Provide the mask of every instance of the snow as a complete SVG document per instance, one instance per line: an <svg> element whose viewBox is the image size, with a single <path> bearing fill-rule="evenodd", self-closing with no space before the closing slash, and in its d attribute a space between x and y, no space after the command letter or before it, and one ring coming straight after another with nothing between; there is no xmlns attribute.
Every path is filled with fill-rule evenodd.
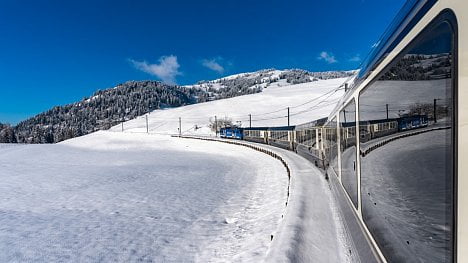
<svg viewBox="0 0 468 263"><path fill-rule="evenodd" d="M283 126L287 124L286 107L291 107L291 125L304 123L327 116L343 94L342 90L334 91L348 79L343 78L293 85L283 82L270 86L260 93L181 107L156 110L147 115L150 134L146 134L146 117L142 116L124 123L116 127L53 145L38 145L0 146L0 258L0 262L21 261L79 261L132 262L136 261L177 262L230 262L295 261L310 262L321 260L332 262L350 262L346 247L345 234L327 184L319 170L303 158L292 152L264 145L284 158L291 169L290 197L286 208L288 180L284 166L277 160L265 154L243 147L215 142L169 137L178 132L180 116L184 134L213 135L208 126L211 117L231 118L235 124L238 119L244 127L248 125L248 114L252 114L252 126ZM194 126L202 127L195 131ZM320 98L325 93L331 94Z"/></svg>
<svg viewBox="0 0 468 263"><path fill-rule="evenodd" d="M3 150L15 147L15 148L18 147L24 146L24 144L20 144L4 143L0 143L0 150L2 150L3 152Z"/></svg>
<svg viewBox="0 0 468 263"><path fill-rule="evenodd" d="M353 255L348 253L351 247L351 242L343 224L340 212L335 200L330 191L330 187L322 172L315 167L312 163L291 151L267 145L244 141L238 143L262 148L279 156L286 162L291 172L288 203L283 220L272 241L264 262L356 262L357 258ZM209 138L212 140L233 142L231 140L225 139Z"/></svg>
<svg viewBox="0 0 468 263"><path fill-rule="evenodd" d="M90 98L85 100L86 103L88 103L92 101L93 100L95 100L99 98L100 96L101 95L96 95ZM118 88L116 87L112 88L114 89Z"/></svg>
<svg viewBox="0 0 468 263"><path fill-rule="evenodd" d="M287 107L291 107L290 112L290 125L296 125L328 116L338 100L344 95L343 90L331 92L345 82L348 78L337 78L339 79L321 80L308 83L293 85L271 85L260 93L213 101L176 108L152 111L148 116L149 129L151 133L168 134L178 134L179 118L181 116L183 134L213 134L207 126L215 115L219 118L231 118L234 124L239 121L244 128L249 125L249 114L252 114L252 126L287 126ZM129 132L146 132L146 121L144 116L124 123L124 131ZM110 129L114 131L121 131L121 124ZM330 91L330 96L316 98ZM195 130L195 126L200 128ZM294 107L303 104L302 106Z"/></svg>
<svg viewBox="0 0 468 263"><path fill-rule="evenodd" d="M212 88L218 90L225 87L222 83L222 81L233 80L238 78L251 79L259 77L261 73L265 76L260 81L262 82L257 84L249 88L254 89L257 85L262 88L266 88L270 85L290 85L284 79L282 80L280 79L280 75L285 72L288 72L288 70L277 70L271 69L269 70L263 70L254 72L250 72L242 73L231 75L218 79L203 82L199 84L190 85L186 85L183 87L190 88L201 88L205 89ZM266 82L272 79L278 80L274 83L268 83Z"/></svg>
<svg viewBox="0 0 468 263"><path fill-rule="evenodd" d="M224 262L228 261L257 262L264 258L271 242L270 237L279 226L286 202L287 178L285 170L281 163L265 154L238 146L155 135L103 132L92 134L53 145L27 145L3 148L0 152L0 168L2 175L0 189L0 262L102 261L109 262L149 261L164 262Z"/></svg>
<svg viewBox="0 0 468 263"><path fill-rule="evenodd" d="M322 173L310 162L293 152L268 145L264 145L263 147L268 149L280 155L288 164L291 170L291 176L290 195L287 210L282 224L270 247L266 262L353 262L354 258L347 254L349 243L347 239L343 224L340 220L337 204L335 202L329 189L329 186Z"/></svg>

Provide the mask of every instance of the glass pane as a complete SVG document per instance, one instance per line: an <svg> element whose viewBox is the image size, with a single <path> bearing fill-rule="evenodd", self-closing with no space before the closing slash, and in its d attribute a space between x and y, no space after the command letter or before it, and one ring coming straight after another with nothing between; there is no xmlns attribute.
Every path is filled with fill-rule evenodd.
<svg viewBox="0 0 468 263"><path fill-rule="evenodd" d="M341 177L342 183L344 187L351 199L357 209L358 203L358 194L356 168L356 141L355 132L356 128L355 111L355 104L354 100L340 112L340 140L341 162Z"/></svg>
<svg viewBox="0 0 468 263"><path fill-rule="evenodd" d="M325 157L327 161L327 164L333 168L335 170L336 174L338 174L337 153L337 127L336 118L335 116L324 128L324 132L325 134L323 144L324 149L325 153Z"/></svg>
<svg viewBox="0 0 468 263"><path fill-rule="evenodd" d="M396 62L381 77L362 92L359 100L361 164L361 186L363 219L389 262L448 262L452 260L453 178L452 129L453 125L452 114L452 89L453 33L449 24L443 22L426 30Z"/></svg>

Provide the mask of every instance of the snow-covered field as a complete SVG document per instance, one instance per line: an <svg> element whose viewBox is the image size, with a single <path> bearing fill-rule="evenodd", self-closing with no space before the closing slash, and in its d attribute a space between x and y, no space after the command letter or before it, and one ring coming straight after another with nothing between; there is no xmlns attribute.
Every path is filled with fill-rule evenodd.
<svg viewBox="0 0 468 263"><path fill-rule="evenodd" d="M181 107L162 110L155 110L148 115L149 130L151 133L170 134L178 134L179 120L180 116L184 134L211 134L208 124L215 115L219 118L230 118L235 125L239 120L243 127L249 127L249 114L252 114L252 126L287 126L287 107L291 107L290 112L290 124L295 125L312 121L320 118L327 117L344 93L343 89L332 92L345 82L348 78L339 78L337 79L323 80L307 83L287 86L271 85L260 93ZM124 123L124 132L146 132L146 117L142 116L133 120ZM121 124L110 129L114 131L121 131ZM195 130L196 125L199 129Z"/></svg>
<svg viewBox="0 0 468 263"><path fill-rule="evenodd" d="M327 116L343 93L342 89L334 92L346 79L333 79L289 86L272 85L260 93L177 108L153 111L148 116L150 134L146 134L146 120L144 116L124 123L124 133L119 125L113 128L53 145L0 145L0 262L69 262L127 262L142 261L165 262L259 262L264 260L272 244L270 235L276 236L284 214L288 183L285 169L279 161L259 152L243 147L219 143L170 137L166 135L177 133L179 122L178 117L182 117L182 132L194 134L210 134L208 123L211 116L226 117L242 121L243 126L248 125L247 116L252 113L253 126L286 126L286 107L291 107L291 125L299 124ZM292 234L298 226L307 222L308 233L299 233L306 242L299 245L301 253L294 256L313 259L315 255L326 255L341 250L335 229L324 185L306 185L315 189L309 195L324 199L319 213L314 209L296 211L300 220L288 219ZM313 245L315 251L309 254L307 244L320 244L310 231L329 241L325 251L320 245ZM320 181L319 172L309 179L311 168L306 166L305 171L294 180ZM290 245L299 241L294 237L291 241L275 238L276 244L284 244L276 250L295 249ZM303 197L298 198L291 207L305 207ZM337 262L343 256L338 253L330 259ZM305 196L305 192L297 190L298 196ZM320 222L328 224L324 229ZM202 127L195 131L194 126Z"/></svg>
<svg viewBox="0 0 468 263"><path fill-rule="evenodd" d="M102 132L97 133L53 145L26 145L2 148L0 152L0 262L69 262L117 262L142 261L165 262L209 262L244 261L257 262L263 259L270 243L270 235L276 231L285 208L287 181L284 167L278 161L263 154L246 148L213 142L206 142L155 135Z"/></svg>

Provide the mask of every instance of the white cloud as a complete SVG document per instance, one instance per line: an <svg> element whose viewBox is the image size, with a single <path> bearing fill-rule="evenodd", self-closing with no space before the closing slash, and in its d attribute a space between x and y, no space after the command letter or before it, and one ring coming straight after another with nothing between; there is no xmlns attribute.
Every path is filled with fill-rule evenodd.
<svg viewBox="0 0 468 263"><path fill-rule="evenodd" d="M317 59L326 61L326 62L330 64L335 63L337 63L338 62L334 56L334 55L325 51L322 51Z"/></svg>
<svg viewBox="0 0 468 263"><path fill-rule="evenodd" d="M218 61L222 59L205 59L203 60L202 61L202 65L207 68L212 70L220 74L224 72L225 69L224 68L220 63L220 62Z"/></svg>
<svg viewBox="0 0 468 263"><path fill-rule="evenodd" d="M162 80L164 82L168 84L176 84L176 76L182 74L179 70L180 65L177 60L177 56L171 55L169 56L163 56L159 58L158 63L154 64L151 64L145 61L137 61L130 59L130 61L134 66L136 68L142 71L155 76Z"/></svg>
<svg viewBox="0 0 468 263"><path fill-rule="evenodd" d="M360 54L356 54L356 55L350 58L349 61L352 62L360 62L361 60Z"/></svg>

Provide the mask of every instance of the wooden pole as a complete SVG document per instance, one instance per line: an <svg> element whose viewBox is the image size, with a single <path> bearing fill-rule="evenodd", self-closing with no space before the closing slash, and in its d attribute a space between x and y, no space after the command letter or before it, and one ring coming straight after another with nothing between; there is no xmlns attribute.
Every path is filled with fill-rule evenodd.
<svg viewBox="0 0 468 263"><path fill-rule="evenodd" d="M149 132L148 118L148 115L145 115L146 119L146 128L148 134Z"/></svg>
<svg viewBox="0 0 468 263"><path fill-rule="evenodd" d="M182 133L181 128L181 117L179 117L179 136L180 138Z"/></svg>

